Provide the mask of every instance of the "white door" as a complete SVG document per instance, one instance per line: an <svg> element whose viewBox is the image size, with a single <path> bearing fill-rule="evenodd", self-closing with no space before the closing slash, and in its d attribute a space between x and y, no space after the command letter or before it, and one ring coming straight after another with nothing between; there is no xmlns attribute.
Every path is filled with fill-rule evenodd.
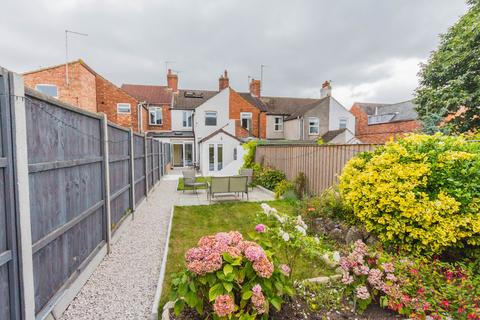
<svg viewBox="0 0 480 320"><path fill-rule="evenodd" d="M208 166L209 171L219 171L223 169L223 144L217 144L213 143L208 145L208 150L209 168Z"/></svg>

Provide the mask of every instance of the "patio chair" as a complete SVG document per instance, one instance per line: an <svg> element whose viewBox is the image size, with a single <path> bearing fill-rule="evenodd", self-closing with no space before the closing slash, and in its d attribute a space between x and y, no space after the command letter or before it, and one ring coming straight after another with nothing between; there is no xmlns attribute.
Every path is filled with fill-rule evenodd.
<svg viewBox="0 0 480 320"><path fill-rule="evenodd" d="M203 182L197 182L197 178L196 175L195 170L185 170L183 171L182 172L184 185L183 192L184 194L186 187L191 188L196 194L197 188L198 187L203 186L206 184Z"/></svg>
<svg viewBox="0 0 480 320"><path fill-rule="evenodd" d="M249 199L248 188L248 176L231 176L230 179L229 191L233 193L242 193L242 200L244 195L245 193L247 197L247 201Z"/></svg>
<svg viewBox="0 0 480 320"><path fill-rule="evenodd" d="M253 169L246 168L242 168L241 170L240 168L240 176L246 176L248 178L247 182L250 187L251 185L252 191L253 189L253 184L252 186L253 180Z"/></svg>
<svg viewBox="0 0 480 320"><path fill-rule="evenodd" d="M210 181L207 185L208 187L207 194L207 198L211 201L215 194L218 193L229 193L229 181L230 183L229 177L212 177Z"/></svg>

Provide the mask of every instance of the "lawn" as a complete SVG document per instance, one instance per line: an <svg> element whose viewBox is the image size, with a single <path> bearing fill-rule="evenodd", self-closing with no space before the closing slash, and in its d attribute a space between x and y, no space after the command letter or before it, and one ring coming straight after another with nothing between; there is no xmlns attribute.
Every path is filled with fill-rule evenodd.
<svg viewBox="0 0 480 320"><path fill-rule="evenodd" d="M169 297L171 276L174 273L179 272L185 269L184 254L189 248L193 247L202 236L214 234L221 231L239 230L244 236L255 228L255 215L261 211L260 203L250 202L229 202L227 203L198 206L189 206L175 207L172 226L166 270L161 302L160 306L167 302ZM329 275L333 273L331 270L326 269L322 262L303 261L298 263L294 271L294 277L298 279L309 278L322 275ZM280 212L284 212L290 214L296 214L295 205L290 202L281 200L267 202L269 205L275 208Z"/></svg>
<svg viewBox="0 0 480 320"><path fill-rule="evenodd" d="M184 184L184 180L183 178L179 178L179 180L177 188L178 191L187 190L192 190L192 188L189 188L185 189ZM209 177L197 177L196 180L196 182L206 182L210 181L211 178ZM205 185L201 186L195 188L199 189L205 189Z"/></svg>

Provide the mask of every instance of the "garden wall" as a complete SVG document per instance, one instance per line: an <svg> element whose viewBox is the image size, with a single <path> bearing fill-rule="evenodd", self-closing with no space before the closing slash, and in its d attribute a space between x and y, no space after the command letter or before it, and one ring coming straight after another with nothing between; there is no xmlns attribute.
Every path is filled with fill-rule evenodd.
<svg viewBox="0 0 480 320"><path fill-rule="evenodd" d="M379 145L369 144L335 145L290 144L268 145L258 145L256 149L255 162L278 169L284 172L288 180L293 181L299 172L304 172L307 179L307 192L313 194L319 194L332 185L337 181L337 177L341 172L347 161L358 153L372 150Z"/></svg>
<svg viewBox="0 0 480 320"><path fill-rule="evenodd" d="M103 257L109 250L112 237L126 219L156 185L167 169L170 152L170 145L142 135L134 134L131 130L107 122L105 116L73 107L29 89L24 89L22 77L0 68L0 192L1 196L0 207L0 319L43 319L51 314L55 317L59 316Z"/></svg>

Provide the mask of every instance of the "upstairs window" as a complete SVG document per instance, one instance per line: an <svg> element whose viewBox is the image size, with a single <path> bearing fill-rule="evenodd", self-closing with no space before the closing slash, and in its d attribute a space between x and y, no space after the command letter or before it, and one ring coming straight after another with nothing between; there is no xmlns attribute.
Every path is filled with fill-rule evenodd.
<svg viewBox="0 0 480 320"><path fill-rule="evenodd" d="M208 126L216 126L217 124L217 112L215 111L206 111L205 114L205 125Z"/></svg>
<svg viewBox="0 0 480 320"><path fill-rule="evenodd" d="M183 126L185 128L191 128L192 126L192 111L183 111L182 127Z"/></svg>
<svg viewBox="0 0 480 320"><path fill-rule="evenodd" d="M274 131L283 131L283 117L275 117L274 120Z"/></svg>
<svg viewBox="0 0 480 320"><path fill-rule="evenodd" d="M36 90L42 93L55 98L58 98L58 89L56 85L48 84L39 84L35 86L35 88Z"/></svg>
<svg viewBox="0 0 480 320"><path fill-rule="evenodd" d="M315 117L310 117L309 120L309 135L318 135L319 133L319 119Z"/></svg>
<svg viewBox="0 0 480 320"><path fill-rule="evenodd" d="M130 114L131 112L131 107L130 103L117 103L117 113L122 114Z"/></svg>
<svg viewBox="0 0 480 320"><path fill-rule="evenodd" d="M345 118L341 118L339 121L339 129L342 129L347 128L347 119Z"/></svg>
<svg viewBox="0 0 480 320"><path fill-rule="evenodd" d="M149 124L152 125L162 125L163 121L163 117L162 108L160 107L150 107L149 110Z"/></svg>
<svg viewBox="0 0 480 320"><path fill-rule="evenodd" d="M241 126L245 129L250 132L252 129L252 113L250 112L241 112L240 116L241 120Z"/></svg>

